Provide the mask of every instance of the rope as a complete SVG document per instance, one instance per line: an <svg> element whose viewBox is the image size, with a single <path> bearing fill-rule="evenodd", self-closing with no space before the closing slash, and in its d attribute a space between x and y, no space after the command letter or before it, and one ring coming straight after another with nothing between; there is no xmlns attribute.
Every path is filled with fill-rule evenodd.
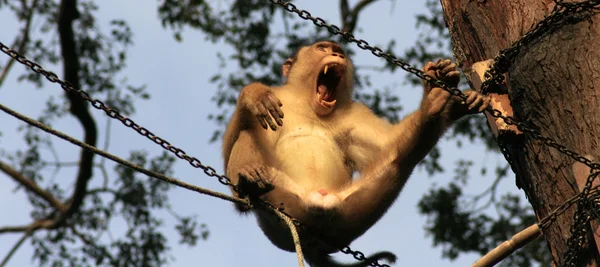
<svg viewBox="0 0 600 267"><path fill-rule="evenodd" d="M37 121L15 111L1 104L0 105L0 109L10 115L33 126L82 148L90 151L115 162L126 166L146 175L189 190L222 199L228 201L248 205L247 201L224 194L199 187L156 172L151 171L128 161L119 157L99 149L95 147L80 141L63 133L53 129Z"/></svg>
<svg viewBox="0 0 600 267"><path fill-rule="evenodd" d="M283 213L276 209L272 210L286 223L290 230L293 240L298 261L299 267L304 267L304 258L300 241L300 239L296 226L292 220L292 219L287 216Z"/></svg>

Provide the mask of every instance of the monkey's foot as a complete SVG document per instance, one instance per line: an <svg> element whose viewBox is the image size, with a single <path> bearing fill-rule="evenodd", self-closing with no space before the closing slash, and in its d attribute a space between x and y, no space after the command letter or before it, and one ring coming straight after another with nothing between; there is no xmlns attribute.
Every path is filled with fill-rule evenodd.
<svg viewBox="0 0 600 267"><path fill-rule="evenodd" d="M321 190L309 192L305 197L305 200L308 206L311 206L326 209L330 209L338 207L341 203L341 200L337 194L330 194L324 189L319 189Z"/></svg>
<svg viewBox="0 0 600 267"><path fill-rule="evenodd" d="M239 171L239 181L237 185L240 190L240 196L243 197L248 196L255 197L259 197L265 194L274 189L274 186L267 180L269 173L266 167L258 164L253 164L246 166Z"/></svg>

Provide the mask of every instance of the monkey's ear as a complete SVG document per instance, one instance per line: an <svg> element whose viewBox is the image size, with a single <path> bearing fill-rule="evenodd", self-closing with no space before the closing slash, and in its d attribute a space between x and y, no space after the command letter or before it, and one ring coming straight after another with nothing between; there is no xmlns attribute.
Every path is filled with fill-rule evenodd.
<svg viewBox="0 0 600 267"><path fill-rule="evenodd" d="M293 60L290 58L289 58L283 63L282 68L282 73L283 77L288 77L289 72L293 64Z"/></svg>

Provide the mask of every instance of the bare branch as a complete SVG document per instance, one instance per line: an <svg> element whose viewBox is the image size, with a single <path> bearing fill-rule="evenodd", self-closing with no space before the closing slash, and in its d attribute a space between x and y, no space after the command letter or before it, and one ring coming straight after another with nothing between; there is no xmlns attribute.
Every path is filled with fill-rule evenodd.
<svg viewBox="0 0 600 267"><path fill-rule="evenodd" d="M42 219L37 221L36 221L29 225L21 226L8 226L0 228L0 234L7 233L17 233L29 231L32 233L40 229L48 229L52 228L55 224L56 220L50 219Z"/></svg>
<svg viewBox="0 0 600 267"><path fill-rule="evenodd" d="M60 212L63 213L67 211L67 209L65 205L53 196L53 194L39 187L33 180L28 178L24 176L19 172L11 167L7 164L1 161L0 162L0 170L2 171L18 183L23 186L29 191L35 194L44 200Z"/></svg>
<svg viewBox="0 0 600 267"><path fill-rule="evenodd" d="M79 13L77 9L77 0L62 0L60 3L58 17L58 28L63 66L64 79L72 84L76 88L81 88L79 73L80 69L79 55L77 53L74 33L72 25L75 20L79 17ZM75 186L73 193L69 201L69 206L67 210L56 222L57 226L61 224L68 218L78 211L85 197L88 183L92 176L93 162L94 155L91 151L82 149L79 160L80 164L76 179ZM74 92L66 92L70 105L70 113L77 118L83 127L85 143L95 147L97 140L97 131L96 124L89 111L89 104L82 99Z"/></svg>
<svg viewBox="0 0 600 267"><path fill-rule="evenodd" d="M344 26L346 25L348 21L349 12L349 5L348 0L340 0L340 13L342 25Z"/></svg>
<svg viewBox="0 0 600 267"><path fill-rule="evenodd" d="M32 231L26 231L24 235L18 240L9 252L0 263L0 267L4 267L11 258L24 242L29 236L31 236Z"/></svg>
<svg viewBox="0 0 600 267"><path fill-rule="evenodd" d="M0 230L0 234L7 233L19 233L27 231L27 229L29 229L31 225L26 225L24 226L11 226L1 227Z"/></svg>
<svg viewBox="0 0 600 267"><path fill-rule="evenodd" d="M199 187L194 185L183 182L172 177L167 176L163 174L151 171L121 158L80 141L63 133L48 127L41 123L23 115L1 104L0 105L0 110L3 111L12 116L44 131L94 153L135 170L139 172L171 184L199 193L208 195L229 201L246 205L252 205L248 201L248 199L242 199L234 197L224 193L217 192Z"/></svg>
<svg viewBox="0 0 600 267"><path fill-rule="evenodd" d="M361 0L353 9L347 16L343 22L344 22L343 31L349 32L353 32L355 29L359 15L359 14L363 9L377 0Z"/></svg>
<svg viewBox="0 0 600 267"><path fill-rule="evenodd" d="M101 251L104 256L110 260L111 265L116 265L117 262L115 260L110 253L104 246L100 246L98 245L83 234L78 231L74 226L70 227L74 234L79 237L82 242Z"/></svg>
<svg viewBox="0 0 600 267"><path fill-rule="evenodd" d="M27 8L26 5L26 1L22 2L24 9L28 10L28 14L26 20L25 26L22 31L22 36L20 40L17 37L11 47L15 47L18 41L19 44L15 51L21 54L25 54L25 47L29 40L30 29L33 15L34 13L34 9L37 5L38 0L33 0L31 7ZM0 87L6 78L11 68L15 61L15 59L11 58L5 67L0 75Z"/></svg>
<svg viewBox="0 0 600 267"><path fill-rule="evenodd" d="M116 196L120 193L115 190L108 188L93 188L95 189L91 189L88 191L88 195L90 195L102 193L109 193L114 195Z"/></svg>

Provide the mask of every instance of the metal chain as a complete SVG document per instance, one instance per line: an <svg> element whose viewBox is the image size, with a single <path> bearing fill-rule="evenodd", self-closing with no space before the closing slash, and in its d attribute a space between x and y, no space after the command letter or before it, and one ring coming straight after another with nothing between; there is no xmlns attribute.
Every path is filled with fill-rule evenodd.
<svg viewBox="0 0 600 267"><path fill-rule="evenodd" d="M188 161L193 167L202 169L207 176L216 177L220 183L232 187L237 193L238 189L237 185L232 184L230 179L223 175L218 174L213 167L202 164L200 160L187 154L183 150L172 145L164 139L155 135L154 133L136 123L131 119L124 116L117 110L108 106L103 102L97 99L93 99L87 92L76 88L68 82L62 80L54 73L46 70L40 65L19 54L7 46L0 42L0 50L22 64L28 67L35 72L41 74L50 82L59 84L66 91L77 95L84 100L89 102L95 108L104 111L110 117L118 120L126 126L135 130L141 135L146 137L166 150L169 151L179 158Z"/></svg>
<svg viewBox="0 0 600 267"><path fill-rule="evenodd" d="M35 72L41 74L50 82L59 84L65 91L73 93L91 104L95 108L103 111L110 117L118 120L126 126L136 131L141 135L146 137L181 159L188 161L191 166L202 169L207 176L212 177L216 177L221 184L231 187L235 192L240 193L240 188L236 185L231 183L231 180L225 175L218 174L216 170L211 166L202 164L200 160L195 157L190 156L181 149L172 145L167 141L138 124L131 119L124 116L117 110L108 106L100 100L92 98L87 92L76 88L67 81L63 81L54 73L46 70L40 65L19 54L19 53L0 42L0 51L6 54L20 63L28 67ZM284 211L283 207L278 208L270 203L259 199L254 200L268 208L278 210L291 219L298 228L310 233L313 236L322 237L315 233L311 233L307 225L301 222ZM352 250L349 246L345 246L339 250L347 254L351 254L358 260L366 260L362 252ZM371 266L390 267L388 264L380 264L376 261L371 263Z"/></svg>
<svg viewBox="0 0 600 267"><path fill-rule="evenodd" d="M91 103L93 107L104 111L109 117L119 120L126 126L135 130L141 135L146 137L178 157L187 161L194 167L202 169L207 176L218 178L220 183L232 187L234 191L239 192L238 188L227 176L218 174L213 167L202 164L199 159L187 155L183 150L172 145L167 141L155 135L145 128L137 124L132 120L122 115L115 109L109 107L99 100L91 98L87 92L74 88L70 83L60 80L56 74L45 70L38 64L27 59L0 42L0 50L22 64L29 67L35 72L44 75L50 82L60 84L65 91L75 93L83 99ZM458 89L449 87L446 83L431 76L375 46L370 46L367 41L355 38L351 33L343 32L335 25L327 24L325 20L313 16L307 11L297 9L295 5L281 0L268 0L271 2L282 6L289 12L297 13L301 18L312 21L316 26L326 28L333 34L342 36L346 41L356 43L359 48L370 51L374 55L385 59L389 62L398 66L404 70L428 82L438 86L456 96L466 101L466 96ZM503 83L504 78L502 74L507 72L511 59L515 57L521 47L535 38L546 26L561 20L564 15L555 15L570 12L579 12L591 8L595 8L600 3L596 0L575 3L561 4L556 6L552 14L538 24L514 45L502 51L500 55L496 57L492 68L486 74L487 80L481 88L487 90L493 84ZM549 137L545 137L537 131L511 117L502 115L500 110L488 108L489 113L494 117L503 119L507 124L514 125L520 130L529 134L535 138L593 169L598 169L600 165L561 145ZM353 251L346 245L340 252L353 255L357 260L366 260L364 254L359 251ZM306 225L284 212L299 228L306 229ZM260 201L269 208L276 209L273 205L267 202ZM372 262L370 266L388 266Z"/></svg>
<svg viewBox="0 0 600 267"><path fill-rule="evenodd" d="M504 73L508 72L511 62L516 58L522 47L530 43L544 33L552 30L560 25L574 21L571 16L587 11L598 10L599 0L589 0L575 3L568 3L558 2L553 11L511 46L501 51L495 58L491 67L485 74L485 81L482 86L482 92L486 94L491 87L504 82ZM387 61L420 78L438 86L456 96L467 99L458 88L450 88L446 83L428 75L422 71L401 60L377 47L369 45L367 41L356 39L350 32L342 32L339 27L327 23L324 19L312 16L308 11L299 9L291 3L280 0L269 0L270 2L281 6L290 13L295 13L304 20L311 20L317 27L325 28L332 34L341 36L350 43L356 43L359 48L370 52L377 57L383 58ZM588 201L587 193L578 198L563 203L562 208L554 211L541 221L547 223L564 211L577 200L578 205L571 231L572 235L568 243L569 247L566 253L568 260L565 266L574 266L578 253L574 246L580 245L580 241L584 238L585 230L581 230L590 219L585 208ZM504 116L501 111L490 107L487 111L495 118L499 118L509 125L514 125L521 131L568 156L575 160L584 164L593 170L600 168L600 164L593 162L589 159L548 137L543 136L540 132L510 116ZM506 144L499 142L501 151L510 165L511 159ZM593 178L589 176L584 191L589 192Z"/></svg>
<svg viewBox="0 0 600 267"><path fill-rule="evenodd" d="M371 46L368 42L362 39L356 39L352 33L347 32L343 32L335 25L329 24L322 18L312 16L308 11L299 9L294 4L281 0L268 0L270 2L284 7L286 11L295 13L303 19L312 21L316 26L328 29L331 34L342 36L346 41L354 43L361 49L369 51L377 57L380 57L393 64L398 66L404 70L428 82L436 85L447 91L453 95L459 97L466 101L466 97L460 90L455 87L451 87L444 82L429 75L419 69L414 67L407 62L399 59L390 53L386 53L380 48L375 46ZM502 119L505 123L516 126L520 131L529 133L533 137L569 156L575 160L580 162L594 169L598 167L600 164L594 163L590 160L563 145L561 145L552 139L544 136L538 131L523 123L518 121L512 117L502 115L501 111L490 107L486 110L494 117ZM503 59L506 56L499 56L495 59L502 61L499 63L495 63L494 66L509 66ZM590 2L594 2L600 6L599 0L590 0ZM508 52L513 50L506 49Z"/></svg>
<svg viewBox="0 0 600 267"><path fill-rule="evenodd" d="M523 47L529 44L545 33L552 31L565 24L575 21L573 16L586 11L598 10L598 6L600 5L600 1L596 0L590 0L573 3L566 3L554 0L556 4L550 14L540 21L518 40L509 47L504 49L499 52L498 56L495 57L494 62L489 70L485 74L485 81L482 85L482 92L485 93L493 86L504 82L504 78L503 74L507 72L513 61L517 56Z"/></svg>
<svg viewBox="0 0 600 267"><path fill-rule="evenodd" d="M598 169L592 169L586 181L586 183L581 193L581 197L577 202L577 208L574 214L573 223L570 228L570 233L571 235L567 241L567 251L563 253L564 262L563 266L572 267L580 266L579 261L579 255L583 249L584 244L586 240L586 236L589 229L588 224L591 219L591 209L594 205L594 203L589 197L593 182L600 173Z"/></svg>

